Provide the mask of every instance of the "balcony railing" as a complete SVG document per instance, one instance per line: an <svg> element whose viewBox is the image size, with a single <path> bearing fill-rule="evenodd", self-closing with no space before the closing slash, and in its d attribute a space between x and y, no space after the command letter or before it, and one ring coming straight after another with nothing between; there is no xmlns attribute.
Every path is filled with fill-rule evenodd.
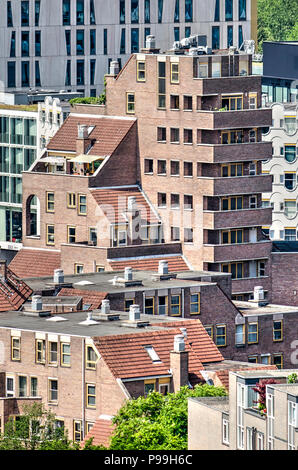
<svg viewBox="0 0 298 470"><path fill-rule="evenodd" d="M236 244L209 245L205 244L203 248L204 258L205 262L213 263L222 262L239 261L260 259L264 259L269 257L271 252L272 243L269 239L264 241L256 242L255 243L251 242Z"/></svg>
<svg viewBox="0 0 298 470"><path fill-rule="evenodd" d="M221 177L217 178L203 177L199 177L202 181L203 186L202 191L205 196L219 196L234 195L253 194L272 191L272 175L258 175L256 176L230 177L224 178Z"/></svg>
<svg viewBox="0 0 298 470"><path fill-rule="evenodd" d="M199 119L199 128L208 130L225 129L239 129L244 128L269 127L272 123L272 113L271 109L265 108L260 108L258 109L253 109L234 111L207 111L199 110L197 111Z"/></svg>
<svg viewBox="0 0 298 470"><path fill-rule="evenodd" d="M268 160L272 158L272 146L271 142L244 142L246 143L228 144L207 144L201 143L197 145L196 158L198 162L215 163L221 163L234 160L238 162L242 161L261 160Z"/></svg>
<svg viewBox="0 0 298 470"><path fill-rule="evenodd" d="M228 228L236 228L240 225L247 227L266 226L271 225L272 221L272 208L271 207L267 208L245 209L240 210L226 211L219 211L215 212L211 211L203 211L203 225L204 229L214 230Z"/></svg>

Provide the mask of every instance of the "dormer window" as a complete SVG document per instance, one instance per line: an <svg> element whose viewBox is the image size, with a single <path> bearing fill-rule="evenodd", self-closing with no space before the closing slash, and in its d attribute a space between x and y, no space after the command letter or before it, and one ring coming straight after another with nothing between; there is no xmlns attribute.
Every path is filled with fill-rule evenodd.
<svg viewBox="0 0 298 470"><path fill-rule="evenodd" d="M161 361L158 355L153 347L154 346L148 345L146 346L144 346L144 347L152 361L152 362L156 363L160 363Z"/></svg>

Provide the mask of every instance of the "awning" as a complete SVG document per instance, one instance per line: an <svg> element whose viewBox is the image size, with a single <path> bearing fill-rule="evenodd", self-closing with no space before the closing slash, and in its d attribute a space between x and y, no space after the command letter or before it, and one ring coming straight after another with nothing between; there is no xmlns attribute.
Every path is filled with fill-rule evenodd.
<svg viewBox="0 0 298 470"><path fill-rule="evenodd" d="M81 154L81 155L75 157L69 160L70 162L85 163L91 163L97 160L103 160L104 158L104 156L94 156Z"/></svg>
<svg viewBox="0 0 298 470"><path fill-rule="evenodd" d="M66 159L63 157L57 157L51 156L53 157L49 157L41 158L39 161L39 162L46 163L54 164L65 163Z"/></svg>

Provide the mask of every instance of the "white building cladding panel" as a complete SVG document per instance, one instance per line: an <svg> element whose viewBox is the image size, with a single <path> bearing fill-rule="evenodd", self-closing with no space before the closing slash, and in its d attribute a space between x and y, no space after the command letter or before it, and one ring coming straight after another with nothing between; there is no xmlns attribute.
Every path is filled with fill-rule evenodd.
<svg viewBox="0 0 298 470"><path fill-rule="evenodd" d="M122 67L132 52L132 38L138 38L136 48L141 49L145 44L145 33L156 35L156 45L162 52L172 47L176 34L181 39L190 33L207 35L208 46L212 46L212 34L213 26L219 27L219 48L227 48L227 26L233 26L233 45L238 46L240 41L239 34L239 26L241 26L243 39L251 39L251 12L253 0L230 0L233 7L233 20L226 21L225 12L225 0L174 0L150 0L150 21L145 23L145 0L138 0L138 22L131 22L131 10L132 0L124 0L125 10L125 22L120 23L120 0L82 0L84 5L84 20L82 24L77 24L76 0L70 0L70 24L63 25L63 0L40 0L40 11L35 11L36 1L0 0L0 10L2 14L0 18L0 86L11 91L22 88L36 87L50 88L56 91L67 88L72 91L83 89L88 96L91 89L99 94L103 85L103 75L108 72L109 60L121 60ZM77 30L82 30L84 35L84 51L82 55L77 54ZM96 52L90 56L90 33L92 29L96 29ZM22 3L25 11L27 3L29 7L29 21L22 26ZM246 19L239 20L239 4L246 5ZM90 84L91 72L91 60L96 60L94 82ZM70 50L67 56L66 33L70 29ZM77 79L77 67L84 70L83 82ZM121 49L122 29L125 29L125 52ZM91 24L90 7L94 4L95 24ZM40 42L36 38L36 31L40 33L41 52L36 54L36 48ZM67 67L70 67L70 84L66 79ZM40 86L36 82L36 74L39 66ZM215 21L215 14L219 5L219 21ZM29 30L29 41L21 34ZM179 3L179 18L174 21ZM76 65L78 60L84 60L83 64ZM192 21L188 18L192 11ZM106 29L106 48L104 37ZM24 75L28 80L24 82Z"/></svg>
<svg viewBox="0 0 298 470"><path fill-rule="evenodd" d="M272 126L267 133L263 135L263 141L272 141L273 153L272 159L263 163L262 168L263 173L269 173L273 176L272 193L263 193L262 198L265 204L271 204L273 208L272 217L272 224L270 228L270 237L275 240L282 240L293 241L298 239L297 235L298 225L298 213L297 209L298 199L298 105L294 103L272 103Z"/></svg>

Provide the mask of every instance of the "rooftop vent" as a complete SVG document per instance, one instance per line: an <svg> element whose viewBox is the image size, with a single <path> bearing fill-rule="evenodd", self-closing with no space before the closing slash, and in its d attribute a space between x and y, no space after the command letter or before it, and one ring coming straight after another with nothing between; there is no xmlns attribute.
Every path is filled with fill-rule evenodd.
<svg viewBox="0 0 298 470"><path fill-rule="evenodd" d="M187 329L185 328L180 328L181 333L183 334L184 338L187 338Z"/></svg>
<svg viewBox="0 0 298 470"><path fill-rule="evenodd" d="M33 311L41 311L43 307L42 298L40 295L35 295L33 296L32 297L32 301L31 306Z"/></svg>
<svg viewBox="0 0 298 470"><path fill-rule="evenodd" d="M174 351L177 352L181 352L185 351L185 339L183 334L179 335L176 335L174 338Z"/></svg>
<svg viewBox="0 0 298 470"><path fill-rule="evenodd" d="M118 61L111 61L110 68L110 75L118 75L118 74L120 70L119 64Z"/></svg>
<svg viewBox="0 0 298 470"><path fill-rule="evenodd" d="M55 270L54 271L54 276L53 280L55 284L59 284L64 283L64 273L62 269L57 269Z"/></svg>
<svg viewBox="0 0 298 470"><path fill-rule="evenodd" d="M130 305L129 316L129 321L135 322L140 320L141 316L140 315L140 310L139 305L133 304L134 305Z"/></svg>
<svg viewBox="0 0 298 470"><path fill-rule="evenodd" d="M133 278L133 272L131 267L125 267L124 276L125 280L127 281L131 281Z"/></svg>
<svg viewBox="0 0 298 470"><path fill-rule="evenodd" d="M80 125L79 123L78 128L78 139L87 139L88 137L88 126L86 125Z"/></svg>
<svg viewBox="0 0 298 470"><path fill-rule="evenodd" d="M259 302L263 302L264 300L264 290L262 286L255 286L254 289L254 301Z"/></svg>
<svg viewBox="0 0 298 470"><path fill-rule="evenodd" d="M150 35L146 36L146 49L156 49L156 39L154 35Z"/></svg>
<svg viewBox="0 0 298 470"><path fill-rule="evenodd" d="M47 316L51 316L51 312L48 310L43 310L43 306L42 297L41 295L34 295L33 294L31 303L28 305L25 304L23 309L22 314L30 316L36 316L42 317Z"/></svg>
<svg viewBox="0 0 298 470"><path fill-rule="evenodd" d="M110 301L108 299L104 299L103 301L102 299L101 309L101 313L104 314L109 314L110 312Z"/></svg>
<svg viewBox="0 0 298 470"><path fill-rule="evenodd" d="M159 260L158 273L162 275L167 274L168 274L168 262L164 260L161 260L160 262Z"/></svg>
<svg viewBox="0 0 298 470"><path fill-rule="evenodd" d="M98 322L93 319L93 313L94 312L90 311L87 313L87 317L85 321L78 323L81 325L89 326L91 325L98 324Z"/></svg>
<svg viewBox="0 0 298 470"><path fill-rule="evenodd" d="M136 197L134 196L129 196L127 200L127 211L132 212L136 210Z"/></svg>

